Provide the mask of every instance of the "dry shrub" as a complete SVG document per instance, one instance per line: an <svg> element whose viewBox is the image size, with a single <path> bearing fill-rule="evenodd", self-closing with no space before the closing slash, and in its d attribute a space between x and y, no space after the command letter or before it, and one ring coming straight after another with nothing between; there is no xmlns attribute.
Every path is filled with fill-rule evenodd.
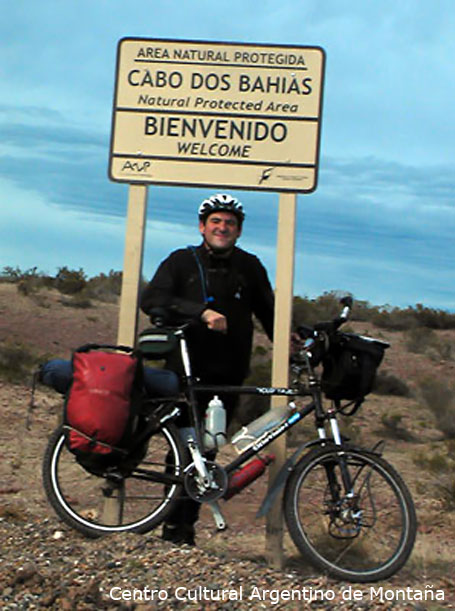
<svg viewBox="0 0 455 611"><path fill-rule="evenodd" d="M339 315L341 309L340 300L341 292L327 292L315 299L311 299L299 297L295 297L293 303L293 314L294 324L297 326L302 324L313 325L317 322L325 320L330 320Z"/></svg>
<svg viewBox="0 0 455 611"><path fill-rule="evenodd" d="M38 270L37 266L23 271L18 267L14 268L7 266L2 269L0 273L0 281L3 282L12 283L16 284L18 292L26 296L32 296L42 289L52 286L53 279Z"/></svg>
<svg viewBox="0 0 455 611"><path fill-rule="evenodd" d="M30 375L33 370L37 365L39 361L38 356L27 347L23 345L11 342L0 343L0 378L9 382L24 382Z"/></svg>
<svg viewBox="0 0 455 611"><path fill-rule="evenodd" d="M431 329L423 327L419 327L408 331L406 338L406 348L413 353L424 354L434 360L453 360L455 353L455 347L452 342L439 337L435 331Z"/></svg>
<svg viewBox="0 0 455 611"><path fill-rule="evenodd" d="M445 437L451 439L455 439L455 391L444 381L433 378L427 378L420 383L419 388L421 396L424 402L434 415L438 429L442 432Z"/></svg>
<svg viewBox="0 0 455 611"><path fill-rule="evenodd" d="M448 511L455 511L455 444L451 442L442 445L432 452L426 451L422 451L414 455L413 461L420 469L424 469L428 471L432 474L432 481L428 486L431 490L432 495L441 501L444 509Z"/></svg>
<svg viewBox="0 0 455 611"><path fill-rule="evenodd" d="M408 397L411 395L411 391L405 381L385 370L382 370L377 373L375 380L373 391L375 394L396 396L403 397Z"/></svg>
<svg viewBox="0 0 455 611"><path fill-rule="evenodd" d="M409 308L405 310L402 310L398 308L394 308L390 309L385 309L378 311L373 315L371 320L376 327L394 331L405 331L414 328L417 324L413 311Z"/></svg>
<svg viewBox="0 0 455 611"><path fill-rule="evenodd" d="M73 295L68 298L62 298L61 302L63 306L84 309L92 308L93 304L89 297L86 296L84 290L82 293Z"/></svg>
<svg viewBox="0 0 455 611"><path fill-rule="evenodd" d="M65 266L60 268L55 278L55 288L60 292L67 295L73 295L82 291L85 287L87 283L87 279L85 273L82 268L78 270L72 270Z"/></svg>
<svg viewBox="0 0 455 611"><path fill-rule="evenodd" d="M89 297L105 302L116 303L121 292L122 280L122 272L118 271L110 270L107 275L102 273L97 276L90 278L86 287L86 292Z"/></svg>
<svg viewBox="0 0 455 611"><path fill-rule="evenodd" d="M381 423L383 427L381 434L390 439L400 440L410 442L416 442L416 438L403 424L403 416L397 412L389 414L383 414L381 417Z"/></svg>
<svg viewBox="0 0 455 611"><path fill-rule="evenodd" d="M408 351L414 353L421 354L425 353L429 346L434 345L436 338L436 334L433 330L426 328L415 328L408 331L406 335L405 344Z"/></svg>

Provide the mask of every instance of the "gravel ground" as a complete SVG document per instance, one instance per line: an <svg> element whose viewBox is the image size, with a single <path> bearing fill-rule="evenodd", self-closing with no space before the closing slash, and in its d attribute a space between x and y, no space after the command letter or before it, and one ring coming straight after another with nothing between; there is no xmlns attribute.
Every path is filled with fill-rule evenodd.
<svg viewBox="0 0 455 611"><path fill-rule="evenodd" d="M289 540L285 537L285 569L277 570L266 564L263 553L265 544L264 521L253 519L268 482L265 477L222 506L230 529L224 533L214 534L213 522L206 508L202 513L196 548L174 546L162 541L157 530L145 535L126 534L102 539L86 539L60 522L46 501L41 482L41 462L48 436L56 424L61 408L59 399L39 390L37 398L39 407L34 414L30 432L24 427L27 395L22 387L0 383L0 400L4 425L0 430L0 610L54 609L75 610L102 609L153 609L167 607L178 609L365 609L433 610L455 608L455 571L448 569L447 556L453 544L453 522L447 520L450 514L431 513L420 531L417 555L433 559L425 565L412 561L396 576L386 582L362 586L329 580L303 564ZM421 600L427 591L437 594L445 600ZM434 567L434 558L445 558L441 568ZM431 555L428 546L425 541L431 542Z"/></svg>
<svg viewBox="0 0 455 611"><path fill-rule="evenodd" d="M154 534L144 536L124 535L104 539L88 540L67 529L54 519L29 521L25 515L11 510L10 515L3 515L0 522L3 555L0 564L0 597L2 610L47 608L68 610L103 609L153 609L171 606L176 609L290 609L294 608L329 609L435 609L452 607L448 602L430 604L409 598L419 597L417 589L408 590L406 604L391 597L393 590L389 585L361 586L329 581L323 578L302 579L297 571L283 572L273 570L261 563L224 558L199 548L179 547L163 542ZM291 596L300 597L303 602L288 600Z"/></svg>
<svg viewBox="0 0 455 611"><path fill-rule="evenodd" d="M196 548L180 547L161 541L158 530L143 536L127 535L95 540L85 539L58 521L44 497L41 480L41 463L48 437L61 415L61 400L56 394L39 389L31 430L24 427L30 390L22 386L0 382L0 407L2 418L0 429L0 611L38 609L88 610L103 609L243 609L414 610L455 609L455 564L453 556L455 537L455 512L442 511L439 501L428 491L434 475L416 469L412 459L414 453L437 447L439 436L428 414L413 398L379 397L373 395L355 419L355 423L369 444L373 444L382 414L402 414L402 423L418 442L414 444L396 440L389 442L389 457L413 491L420 526L413 555L399 574L386 582L361 586L328 580L313 569L304 565L290 541L285 536L285 568L277 571L265 563L263 552L265 544L264 522L253 519L267 484L266 476L227 503L225 516L231 528L225 533L214 535L212 518L203 512ZM88 312L64 306L59 295L52 293L41 296L39 305L18 293L15 287L6 286L0 293L0 341L28 342L41 352L68 357L70 349L91 340L115 341L117 308L105 304ZM402 335L383 336L394 344L385 359L385 367L414 384L425 374L453 380L455 361L435 361L404 351ZM367 324L359 323L357 330L364 333Z"/></svg>

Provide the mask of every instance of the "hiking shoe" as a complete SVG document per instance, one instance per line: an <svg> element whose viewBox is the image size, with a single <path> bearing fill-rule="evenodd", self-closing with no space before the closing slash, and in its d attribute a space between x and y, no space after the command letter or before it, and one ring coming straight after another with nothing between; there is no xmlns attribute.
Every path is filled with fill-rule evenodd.
<svg viewBox="0 0 455 611"><path fill-rule="evenodd" d="M195 531L193 526L189 524L172 524L168 523L163 525L162 538L163 540L171 542L175 544L185 544L191 546L195 546Z"/></svg>

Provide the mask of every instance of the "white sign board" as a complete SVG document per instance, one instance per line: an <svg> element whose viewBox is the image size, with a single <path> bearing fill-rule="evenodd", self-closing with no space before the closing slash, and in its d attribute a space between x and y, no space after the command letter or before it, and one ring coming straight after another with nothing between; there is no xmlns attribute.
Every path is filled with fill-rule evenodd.
<svg viewBox="0 0 455 611"><path fill-rule="evenodd" d="M316 188L318 163L325 54L321 47L263 45L154 39L125 38L119 42L110 157L110 176L112 180L130 183L221 187L290 192L311 192Z"/></svg>

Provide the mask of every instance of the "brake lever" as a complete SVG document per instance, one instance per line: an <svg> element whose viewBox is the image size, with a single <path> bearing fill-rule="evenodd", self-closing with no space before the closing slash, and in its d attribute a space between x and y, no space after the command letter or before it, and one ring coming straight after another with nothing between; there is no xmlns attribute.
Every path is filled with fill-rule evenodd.
<svg viewBox="0 0 455 611"><path fill-rule="evenodd" d="M345 306L342 311L340 315L340 319L341 319L344 321L348 320L350 313L351 309L349 306Z"/></svg>

